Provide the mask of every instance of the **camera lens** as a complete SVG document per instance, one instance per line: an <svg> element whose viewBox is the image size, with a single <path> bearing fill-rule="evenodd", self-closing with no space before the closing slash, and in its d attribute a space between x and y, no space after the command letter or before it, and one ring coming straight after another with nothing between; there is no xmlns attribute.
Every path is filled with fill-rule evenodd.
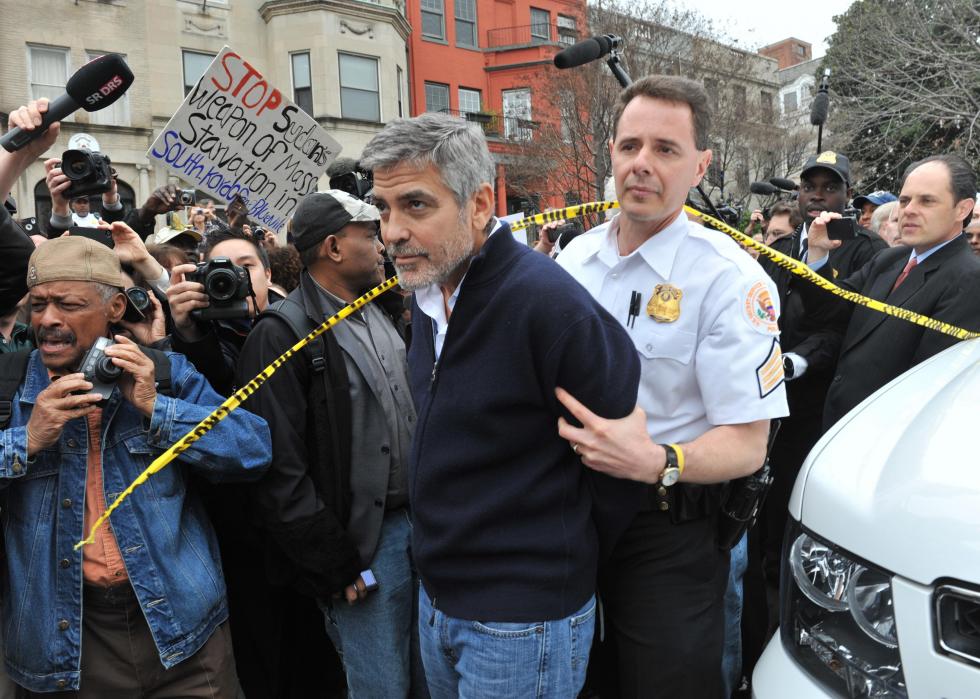
<svg viewBox="0 0 980 699"><path fill-rule="evenodd" d="M227 301L235 296L238 284L238 279L236 274L232 270L224 269L215 269L208 273L207 277L204 284L206 292L211 299L217 301Z"/></svg>
<svg viewBox="0 0 980 699"><path fill-rule="evenodd" d="M146 311L150 305L150 300L147 292L143 289L139 287L131 287L126 290L126 294L133 305L140 311Z"/></svg>
<svg viewBox="0 0 980 699"><path fill-rule="evenodd" d="M75 150L73 151L67 151L63 154L61 168L64 174L71 180L79 180L89 176L93 172L91 160L85 152Z"/></svg>
<svg viewBox="0 0 980 699"><path fill-rule="evenodd" d="M108 356L102 355L95 363L94 370L94 374L97 381L104 383L113 382L119 379L122 374L122 369L114 364Z"/></svg>

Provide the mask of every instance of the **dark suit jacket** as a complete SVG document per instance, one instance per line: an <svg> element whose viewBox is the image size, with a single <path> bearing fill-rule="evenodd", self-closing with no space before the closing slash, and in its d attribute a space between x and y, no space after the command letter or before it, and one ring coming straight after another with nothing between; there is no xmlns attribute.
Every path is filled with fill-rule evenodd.
<svg viewBox="0 0 980 699"><path fill-rule="evenodd" d="M824 429L828 428L860 402L890 381L914 366L954 344L955 338L882 313L841 301L812 285L800 286L805 305L819 323L844 334L836 372L828 392L824 413ZM856 273L843 280L835 280L840 287L973 331L980 330L980 259L972 253L965 237L961 235L933 254L911 271L906 280L892 294L891 289L910 257L912 248L903 246L882 251ZM830 278L827 265L820 272Z"/></svg>
<svg viewBox="0 0 980 699"><path fill-rule="evenodd" d="M802 356L808 363L807 373L786 383L787 398L790 410L790 420L784 420L779 440L794 439L792 421L798 419L821 421L827 391L834 373L841 337L835 330L821 327L808 317L798 288L813 285L761 256L760 263L776 284L780 303L780 343L783 353L791 352ZM878 252L887 248L887 243L870 231L859 227L855 239L846 241L830 254L828 278L845 278L860 269ZM795 259L800 259L800 242L802 225L793 234L774 242L771 247ZM815 438L802 452L807 453Z"/></svg>

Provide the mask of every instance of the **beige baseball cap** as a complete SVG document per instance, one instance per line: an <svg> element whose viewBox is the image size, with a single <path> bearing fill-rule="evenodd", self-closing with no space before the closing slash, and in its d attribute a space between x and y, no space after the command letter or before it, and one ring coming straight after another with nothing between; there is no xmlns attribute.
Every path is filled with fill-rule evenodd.
<svg viewBox="0 0 980 699"><path fill-rule="evenodd" d="M82 281L97 282L118 288L126 287L118 258L109 247L88 238L68 235L51 240L36 249L29 260L27 275L27 285L29 289L37 285L54 281Z"/></svg>

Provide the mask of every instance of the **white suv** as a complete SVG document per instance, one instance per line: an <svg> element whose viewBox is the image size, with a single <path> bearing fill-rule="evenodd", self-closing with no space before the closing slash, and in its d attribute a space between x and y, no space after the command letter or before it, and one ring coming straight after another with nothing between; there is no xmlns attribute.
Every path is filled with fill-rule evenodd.
<svg viewBox="0 0 980 699"><path fill-rule="evenodd" d="M771 640L753 675L753 696L759 699L826 697L980 699L980 339L960 343L906 373L871 396L835 425L813 449L799 474L789 506L792 526L787 534L780 594L781 631Z"/></svg>

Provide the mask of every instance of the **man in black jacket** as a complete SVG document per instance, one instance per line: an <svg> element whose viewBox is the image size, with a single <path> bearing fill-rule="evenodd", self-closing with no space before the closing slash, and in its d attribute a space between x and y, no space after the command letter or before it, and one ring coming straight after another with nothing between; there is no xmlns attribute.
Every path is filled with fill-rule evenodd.
<svg viewBox="0 0 980 699"><path fill-rule="evenodd" d="M768 581L774 589L778 588L780 554L789 498L797 474L805 458L822 433L821 427L823 407L838 353L840 336L830 331L817 331L800 298L799 287L809 283L796 277L767 258L761 258L760 263L776 283L780 302L780 340L786 372L786 393L791 415L784 419L769 457L776 470L775 482L764 506L759 533ZM771 247L795 259L807 259L808 229L821 212L843 213L850 195L850 164L847 156L828 151L809 157L802 171L798 203L802 223L791 236L774 241ZM837 276L846 277L859 269L879 251L887 248L887 244L871 231L858 227L854 239L846 241L832 253L831 262Z"/></svg>
<svg viewBox="0 0 980 699"><path fill-rule="evenodd" d="M980 330L980 261L971 252L962 231L969 222L975 202L976 182L971 165L956 154L933 156L914 163L906 170L899 199L899 225L904 245L882 251L856 273L836 282L840 287L970 330ZM829 429L852 408L897 376L957 342L954 337L835 298L814 286L801 287L807 310L843 336L839 358L824 410L824 429ZM832 253L841 243L827 238L826 223L840 214L824 212L811 224L809 266L827 277L836 277Z"/></svg>
<svg viewBox="0 0 980 699"><path fill-rule="evenodd" d="M411 640L418 637L412 622L416 587L409 556L410 534L406 472L415 416L408 384L404 344L390 318L375 304L370 304L322 336L312 348L278 368L266 386L250 400L250 409L270 420L274 437L273 469L252 493L259 520L271 543L272 583L288 586L319 601L327 618L327 630L342 655L351 696L404 697L414 693L410 657ZM239 364L240 381L247 381L299 339L289 319L293 313L309 327L316 326L383 280L383 249L377 236L378 209L337 190L307 195L296 209L292 224L293 237L305 268L299 287L257 324L245 344Z"/></svg>

